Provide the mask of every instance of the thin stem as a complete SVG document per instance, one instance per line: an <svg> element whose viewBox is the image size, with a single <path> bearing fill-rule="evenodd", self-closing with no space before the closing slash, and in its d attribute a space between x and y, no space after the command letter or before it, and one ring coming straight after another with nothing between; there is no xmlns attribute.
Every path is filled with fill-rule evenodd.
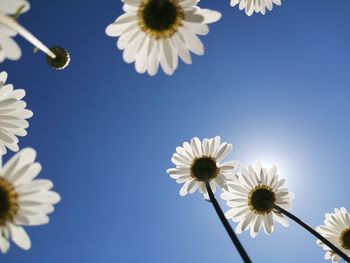
<svg viewBox="0 0 350 263"><path fill-rule="evenodd" d="M320 234L318 232L308 225L301 220L300 219L289 212L285 210L279 206L275 204L273 206L274 209L288 217L304 228L309 232L315 236L316 238L320 240L330 248L334 252L343 258L346 262L350 262L350 258L343 252L337 247Z"/></svg>
<svg viewBox="0 0 350 263"><path fill-rule="evenodd" d="M53 59L55 59L56 55L39 40L32 34L18 23L16 20L11 17L1 14L0 15L0 23L15 31L32 44Z"/></svg>
<svg viewBox="0 0 350 263"><path fill-rule="evenodd" d="M220 207L220 206L215 197L210 186L209 182L205 182L206 188L208 192L210 199L211 203L212 203L215 210L226 230L231 239L239 253L244 263L250 263L252 262L249 257L232 228L231 227L224 214Z"/></svg>

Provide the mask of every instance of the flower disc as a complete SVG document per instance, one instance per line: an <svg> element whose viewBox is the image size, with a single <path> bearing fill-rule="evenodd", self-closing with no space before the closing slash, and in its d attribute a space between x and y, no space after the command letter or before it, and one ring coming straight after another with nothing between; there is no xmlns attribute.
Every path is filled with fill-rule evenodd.
<svg viewBox="0 0 350 263"><path fill-rule="evenodd" d="M257 214L267 214L271 212L272 208L271 204L274 204L276 201L276 197L274 193L271 188L271 187L264 185L259 185L254 188L250 193L249 198L248 196L249 201L249 205L252 211L253 211Z"/></svg>
<svg viewBox="0 0 350 263"><path fill-rule="evenodd" d="M231 219L236 222L239 222L236 227L236 232L241 233L249 229L251 237L256 237L262 226L267 234L271 234L274 230L274 221L279 222L283 227L288 227L289 224L284 215L273 210L274 204L286 209L290 208L295 195L282 187L285 183L285 179L280 179L277 173L277 166L272 166L267 172L267 169L262 167L260 162L257 162L254 169L251 165L247 169L242 166L241 171L238 175L238 179L229 184L229 189L224 191L221 195L221 198L227 201L226 203L230 208L225 214L226 217Z"/></svg>
<svg viewBox="0 0 350 263"><path fill-rule="evenodd" d="M340 239L341 246L345 249L350 250L350 228L346 229L342 232Z"/></svg>
<svg viewBox="0 0 350 263"><path fill-rule="evenodd" d="M140 28L146 33L158 39L161 38L165 39L171 37L177 30L181 23L184 18L184 14L183 10L175 1L167 0L151 0L142 2L139 8L138 15Z"/></svg>
<svg viewBox="0 0 350 263"><path fill-rule="evenodd" d="M205 156L198 158L194 159L190 169L191 171L191 176L197 180L202 182L209 181L215 178L219 174L219 170L220 170L217 166L216 162L214 158L209 156Z"/></svg>
<svg viewBox="0 0 350 263"><path fill-rule="evenodd" d="M18 196L16 193L12 184L2 177L0 177L0 226L4 226L5 225L7 221L11 221L18 210Z"/></svg>
<svg viewBox="0 0 350 263"><path fill-rule="evenodd" d="M69 65L70 61L70 56L68 52L68 51L61 47L53 47L49 49L56 55L56 58L51 58L51 57L47 55L46 58L48 64L55 69L60 70L61 70L65 68Z"/></svg>

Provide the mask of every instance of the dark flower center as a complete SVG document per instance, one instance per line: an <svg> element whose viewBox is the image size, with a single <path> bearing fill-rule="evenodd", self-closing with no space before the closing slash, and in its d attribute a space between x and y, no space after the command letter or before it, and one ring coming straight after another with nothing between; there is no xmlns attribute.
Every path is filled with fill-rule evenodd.
<svg viewBox="0 0 350 263"><path fill-rule="evenodd" d="M216 161L215 159L209 156L205 156L198 158L194 159L190 169L191 173L191 176L197 180L202 182L209 181L213 179L219 174L219 170L220 170L217 166Z"/></svg>
<svg viewBox="0 0 350 263"><path fill-rule="evenodd" d="M344 230L341 235L340 240L341 245L344 249L349 250L350 250L350 228L349 228L345 230Z"/></svg>
<svg viewBox="0 0 350 263"><path fill-rule="evenodd" d="M158 31L162 31L170 29L176 22L178 14L177 7L172 1L168 0L150 0L145 6L143 10L143 20L145 24L149 29Z"/></svg>
<svg viewBox="0 0 350 263"><path fill-rule="evenodd" d="M12 185L6 180L2 177L0 177L0 226L5 226L7 221L11 221L17 212L18 208L17 195Z"/></svg>
<svg viewBox="0 0 350 263"><path fill-rule="evenodd" d="M10 205L9 202L9 198L8 193L4 188L0 187L0 222L3 222L5 220L3 220L6 216L8 213ZM0 223L0 224L1 226L2 224Z"/></svg>
<svg viewBox="0 0 350 263"><path fill-rule="evenodd" d="M249 197L248 203L252 211L257 214L267 214L271 212L273 208L272 205L276 202L276 198L274 193L270 187L265 185L260 185L256 187L250 192Z"/></svg>
<svg viewBox="0 0 350 263"><path fill-rule="evenodd" d="M68 52L68 51L61 47L53 47L49 49L57 56L55 58L51 58L51 57L47 55L46 58L48 64L55 69L60 70L61 70L65 68L69 65L70 60L70 56Z"/></svg>

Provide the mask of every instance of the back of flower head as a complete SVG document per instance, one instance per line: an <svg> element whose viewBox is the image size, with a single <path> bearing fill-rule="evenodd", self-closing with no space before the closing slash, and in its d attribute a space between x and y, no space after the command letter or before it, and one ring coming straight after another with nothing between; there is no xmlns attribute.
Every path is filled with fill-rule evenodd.
<svg viewBox="0 0 350 263"><path fill-rule="evenodd" d="M6 59L17 60L21 57L21 50L17 43L12 38L18 34L34 45L36 49L40 50L46 54L47 63L53 68L59 70L66 68L69 64L70 58L68 51L61 47L47 48L43 43L27 30L22 25L18 23L17 18L23 13L28 11L30 7L29 3L25 0L1 0L0 3L0 62L2 62Z"/></svg>

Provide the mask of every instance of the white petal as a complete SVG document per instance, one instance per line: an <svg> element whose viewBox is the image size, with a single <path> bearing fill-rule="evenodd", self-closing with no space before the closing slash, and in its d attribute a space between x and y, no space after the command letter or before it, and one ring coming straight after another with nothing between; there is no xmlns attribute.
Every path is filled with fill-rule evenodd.
<svg viewBox="0 0 350 263"><path fill-rule="evenodd" d="M0 249L2 253L7 253L10 247L9 238L8 239L8 234L9 233L5 233L5 231L7 232L7 229L3 227L0 227Z"/></svg>
<svg viewBox="0 0 350 263"><path fill-rule="evenodd" d="M189 187L192 182L194 179L190 180L185 183L184 184L180 190L180 195L183 196L187 195L189 191Z"/></svg>
<svg viewBox="0 0 350 263"><path fill-rule="evenodd" d="M39 163L35 163L33 164L29 164L25 166L24 166L10 177L9 180L12 181L15 186L18 187L29 182L38 176L38 175L41 171L41 166Z"/></svg>
<svg viewBox="0 0 350 263"><path fill-rule="evenodd" d="M147 70L149 75L152 76L156 75L159 67L159 42L158 40L154 40L152 39L150 43L150 51L149 53Z"/></svg>
<svg viewBox="0 0 350 263"><path fill-rule="evenodd" d="M0 45L1 47L4 51L6 55L6 59L7 58L11 60L18 60L21 56L21 50L19 46L12 38L0 33Z"/></svg>
<svg viewBox="0 0 350 263"><path fill-rule="evenodd" d="M23 185L17 188L17 192L18 192L21 194L26 194L36 192L38 191L49 190L53 187L53 183L49 180L45 179L37 179L39 180L30 181L32 182Z"/></svg>
<svg viewBox="0 0 350 263"><path fill-rule="evenodd" d="M1 172L7 179L9 178L16 172L24 166L28 164L33 163L36 157L36 153L34 149L28 148L21 150L20 152L16 154L6 163L1 171Z"/></svg>
<svg viewBox="0 0 350 263"><path fill-rule="evenodd" d="M23 13L29 10L30 6L28 2L24 0L1 0L0 3L0 12L2 13L14 15L18 10L19 8L23 6L21 13Z"/></svg>
<svg viewBox="0 0 350 263"><path fill-rule="evenodd" d="M287 219L282 215L278 213L274 212L273 213L273 217L276 221L282 225L282 226L287 227L289 226L289 223Z"/></svg>
<svg viewBox="0 0 350 263"><path fill-rule="evenodd" d="M224 146L221 151L220 147L218 151L216 154L216 160L219 162L223 160L232 149L233 148L232 144L224 144Z"/></svg>
<svg viewBox="0 0 350 263"><path fill-rule="evenodd" d="M174 71L175 67L174 66L174 59L173 61L174 56L173 54L174 50L172 46L172 42L168 39L163 39L165 40L160 41L160 48L161 46L160 53L160 63L162 67L164 72L168 75L172 75Z"/></svg>
<svg viewBox="0 0 350 263"><path fill-rule="evenodd" d="M196 12L200 14L204 17L204 19L203 23L205 23L207 24L216 22L221 19L222 15L219 12L208 9L201 9Z"/></svg>
<svg viewBox="0 0 350 263"><path fill-rule="evenodd" d="M273 222L271 213L269 214L268 214L264 216L263 217L263 223L264 229L267 234L272 234L273 230Z"/></svg>
<svg viewBox="0 0 350 263"><path fill-rule="evenodd" d="M136 57L136 56L139 52L142 46L141 44L142 44L147 36L143 32L139 31L136 36L134 40L126 47L123 53L123 58L126 63L131 63L135 61Z"/></svg>
<svg viewBox="0 0 350 263"><path fill-rule="evenodd" d="M189 49L189 50L198 55L203 55L204 53L204 47L202 43L198 37L193 33L187 29L183 27L179 27L179 32L183 38L186 44L186 45Z"/></svg>
<svg viewBox="0 0 350 263"><path fill-rule="evenodd" d="M137 54L135 64L135 68L138 73L142 74L146 72L147 68L147 62L148 54L150 39L151 38L147 37L146 38L144 42L145 43L141 43L142 46L139 53Z"/></svg>
<svg viewBox="0 0 350 263"><path fill-rule="evenodd" d="M46 224L49 222L49 218L47 215L43 214L33 214L31 215L20 215L22 216L22 220L20 221L19 218L20 217L15 217L15 222L16 220L19 222L23 225L32 226L37 226Z"/></svg>
<svg viewBox="0 0 350 263"><path fill-rule="evenodd" d="M31 242L29 237L26 232L21 226L17 226L13 224L9 224L9 228L11 235L11 237L14 243L21 248L25 250L29 250L31 246Z"/></svg>
<svg viewBox="0 0 350 263"><path fill-rule="evenodd" d="M196 137L195 137L191 139L191 143L192 149L193 152L196 157L200 157L202 154L201 147L202 149L200 140Z"/></svg>
<svg viewBox="0 0 350 263"><path fill-rule="evenodd" d="M239 168L240 162L236 160L230 160L232 161L225 162L220 164L220 170L229 170L236 169L238 166Z"/></svg>
<svg viewBox="0 0 350 263"><path fill-rule="evenodd" d="M117 45L118 49L122 50L126 48L136 37L139 33L140 31L136 24L132 24L134 25L129 26L122 35L118 38Z"/></svg>
<svg viewBox="0 0 350 263"><path fill-rule="evenodd" d="M187 64L191 64L192 62L191 56L189 51L181 37L178 33L175 33L173 37L172 38L173 44L176 49L178 54L183 61L183 62Z"/></svg>
<svg viewBox="0 0 350 263"><path fill-rule="evenodd" d="M0 74L0 83L2 83L2 85L5 84L7 79L8 75L6 71L2 71Z"/></svg>
<svg viewBox="0 0 350 263"><path fill-rule="evenodd" d="M137 20L137 18L135 14L131 14L127 13L122 15L115 21L115 22L107 26L105 32L108 36L115 37L122 35L130 25L135 24L136 24Z"/></svg>
<svg viewBox="0 0 350 263"><path fill-rule="evenodd" d="M51 191L48 191L44 192L37 192L33 194L23 195L19 196L19 202L26 202L45 203L55 204L59 202L60 200L60 196L58 193Z"/></svg>

